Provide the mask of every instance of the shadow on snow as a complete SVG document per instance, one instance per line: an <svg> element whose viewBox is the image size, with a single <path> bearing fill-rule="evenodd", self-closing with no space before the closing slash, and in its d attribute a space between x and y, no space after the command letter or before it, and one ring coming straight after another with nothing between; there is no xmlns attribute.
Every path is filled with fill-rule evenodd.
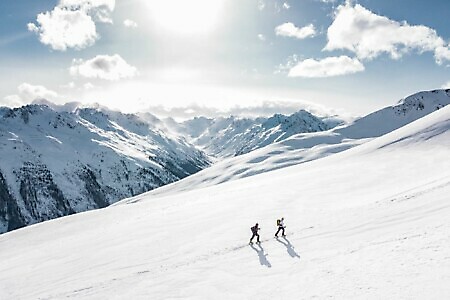
<svg viewBox="0 0 450 300"><path fill-rule="evenodd" d="M283 237L284 241L278 238L276 238L277 241L285 246L289 255L293 258L299 258L300 260L300 255L295 251L294 247L286 237Z"/></svg>
<svg viewBox="0 0 450 300"><path fill-rule="evenodd" d="M260 263L262 266L266 266L269 268L273 267L272 266L270 262L268 261L267 257L268 253L267 255L264 250L260 244L257 244L258 248L252 244L250 244L250 247L257 252L259 259Z"/></svg>

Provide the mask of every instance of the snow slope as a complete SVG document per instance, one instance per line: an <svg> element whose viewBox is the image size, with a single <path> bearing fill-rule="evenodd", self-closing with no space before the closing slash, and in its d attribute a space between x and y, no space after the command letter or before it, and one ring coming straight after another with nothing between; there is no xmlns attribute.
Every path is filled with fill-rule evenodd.
<svg viewBox="0 0 450 300"><path fill-rule="evenodd" d="M448 299L450 295L450 255L448 249L450 242L450 201L450 105L395 131L343 152L306 163L214 186L166 196L141 195L121 202L114 206L41 223L0 236L0 252L5 259L0 265L0 299L7 299L236 299L309 299L313 298L364 299ZM261 246L248 246L249 228L256 222L260 223L263 242ZM288 235L286 239L273 240L276 218L285 216Z"/></svg>
<svg viewBox="0 0 450 300"><path fill-rule="evenodd" d="M116 112L85 108L70 112L58 112L45 105L31 105L15 109L3 109L0 118L0 233L27 225L61 216L106 206L121 199L142 193L192 174L208 166L210 161L207 155L185 140L162 131L156 126L134 115L127 115Z"/></svg>
<svg viewBox="0 0 450 300"><path fill-rule="evenodd" d="M401 100L395 105L387 107L356 120L352 123L340 126L327 131L308 133L302 133L291 136L283 140L245 154L220 161L214 164L209 168L186 178L182 180L153 191L152 195L173 193L220 184L226 182L310 161L346 150L392 131L450 104L450 90L434 90L436 91L420 92Z"/></svg>

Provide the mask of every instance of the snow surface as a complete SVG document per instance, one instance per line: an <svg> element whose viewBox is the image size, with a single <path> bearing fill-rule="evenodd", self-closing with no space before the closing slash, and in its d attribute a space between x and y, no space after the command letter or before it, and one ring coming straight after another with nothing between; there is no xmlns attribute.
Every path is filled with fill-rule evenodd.
<svg viewBox="0 0 450 300"><path fill-rule="evenodd" d="M280 141L239 156L225 159L217 162L207 169L169 185L150 192L151 195L174 193L215 185L227 182L310 161L340 152L361 144L399 128L443 107L450 104L450 90L436 90L417 93L399 101L398 104L384 108L358 119L351 123L340 126L327 131L308 133L299 133ZM193 123L204 122L203 118L193 119Z"/></svg>
<svg viewBox="0 0 450 300"><path fill-rule="evenodd" d="M65 298L98 299L307 299L315 298L404 299L450 299L450 223L448 218L450 211L450 105L397 130L346 151L302 164L218 185L180 193L155 196L144 194L121 202L114 206L41 223L0 236L0 250L3 260L0 266L0 299L61 299ZM285 216L288 235L286 239L274 240L275 219ZM249 246L250 228L256 221L261 224L262 246Z"/></svg>

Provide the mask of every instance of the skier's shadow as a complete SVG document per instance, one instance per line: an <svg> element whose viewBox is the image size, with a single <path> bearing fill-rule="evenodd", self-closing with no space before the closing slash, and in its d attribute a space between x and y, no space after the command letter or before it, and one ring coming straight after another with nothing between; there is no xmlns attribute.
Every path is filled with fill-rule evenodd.
<svg viewBox="0 0 450 300"><path fill-rule="evenodd" d="M293 246L290 242L286 237L284 237L282 238L286 241L285 242L278 238L276 238L277 241L285 246L289 255L293 258L299 258L300 260L300 255L296 252Z"/></svg>
<svg viewBox="0 0 450 300"><path fill-rule="evenodd" d="M251 248L257 252L259 259L260 263L262 266L266 266L269 268L273 267L269 261L268 262L267 255L264 250L260 244L257 244L259 248L259 249L252 244L250 244Z"/></svg>

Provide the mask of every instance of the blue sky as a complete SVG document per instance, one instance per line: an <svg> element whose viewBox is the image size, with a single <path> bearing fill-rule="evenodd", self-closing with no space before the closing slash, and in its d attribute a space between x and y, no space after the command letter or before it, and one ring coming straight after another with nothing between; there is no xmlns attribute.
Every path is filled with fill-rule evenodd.
<svg viewBox="0 0 450 300"><path fill-rule="evenodd" d="M450 31L447 0L371 0L349 1L311 0L189 0L92 0L70 0L48 1L15 0L0 2L0 105L16 106L32 102L36 98L44 98L60 104L67 102L97 103L126 111L151 111L164 114L191 115L243 110L261 113L277 110L287 113L304 107L319 111L360 115L393 103L403 97L421 90L435 89L450 86Z"/></svg>

